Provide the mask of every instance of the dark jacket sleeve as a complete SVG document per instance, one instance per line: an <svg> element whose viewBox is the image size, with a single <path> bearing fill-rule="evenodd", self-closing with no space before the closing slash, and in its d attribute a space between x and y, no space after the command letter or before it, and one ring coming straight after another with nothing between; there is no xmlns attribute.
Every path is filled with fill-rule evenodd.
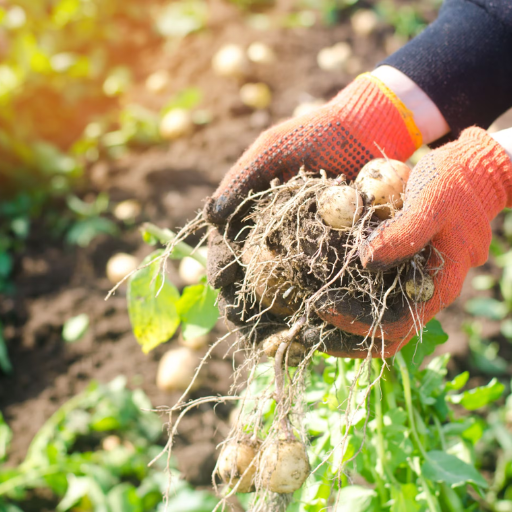
<svg viewBox="0 0 512 512"><path fill-rule="evenodd" d="M441 111L451 129L450 138L456 138L464 128L474 125L486 128L498 117L512 106L512 0L446 0L436 21L401 49L381 63L397 68L412 79L433 101Z"/></svg>

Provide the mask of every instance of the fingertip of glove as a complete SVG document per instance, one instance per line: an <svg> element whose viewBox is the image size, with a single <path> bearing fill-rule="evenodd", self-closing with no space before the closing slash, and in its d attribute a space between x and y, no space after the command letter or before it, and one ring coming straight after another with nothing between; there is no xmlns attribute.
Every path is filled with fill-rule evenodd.
<svg viewBox="0 0 512 512"><path fill-rule="evenodd" d="M207 280L210 286L216 289L223 288L234 283L238 277L238 273L241 267L236 260L233 249L228 246L223 236L215 229L210 236L208 246L207 273Z"/></svg>
<svg viewBox="0 0 512 512"><path fill-rule="evenodd" d="M214 225L219 226L225 224L227 217L225 210L225 205L227 201L224 195L220 195L218 198L212 197L207 197L203 210L203 215L206 221Z"/></svg>
<svg viewBox="0 0 512 512"><path fill-rule="evenodd" d="M389 257L386 253L386 244L382 244L382 234L387 224L382 224L362 243L358 250L360 259L363 266L369 270L377 271L386 269L393 266L395 262L393 261L389 261Z"/></svg>

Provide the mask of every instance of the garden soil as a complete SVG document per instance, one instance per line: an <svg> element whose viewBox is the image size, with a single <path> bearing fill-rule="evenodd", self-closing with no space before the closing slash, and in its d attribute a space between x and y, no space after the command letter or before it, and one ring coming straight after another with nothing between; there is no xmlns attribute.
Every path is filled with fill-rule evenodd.
<svg viewBox="0 0 512 512"><path fill-rule="evenodd" d="M35 433L56 409L94 380L107 383L118 375L125 375L129 386L143 388L155 406L172 405L180 395L163 393L154 385L158 361L164 352L179 345L175 338L144 356L131 331L123 286L108 302L104 299L111 285L105 277L105 267L109 257L120 251L134 254L140 260L152 250L142 242L136 226L146 220L163 227L178 229L199 210L220 179L262 129L289 116L299 103L314 98L328 99L360 72L370 69L386 55L385 48L393 44L391 27L382 27L369 37L354 36L347 18L342 16L338 24L328 27L320 23L312 27L281 28L290 11L284 3L269 15L270 28L263 30L248 25L236 7L223 3L212 3L212 14L207 30L187 37L176 47L147 50L138 64L138 77L129 99L157 111L178 91L191 86L199 87L204 95L200 108L209 110L213 120L186 138L129 154L115 161L102 160L89 169L81 196L86 200L99 192L108 192L113 205L124 199L137 199L142 205L142 214L132 226L117 222L122 234L118 237L99 237L85 249L53 241L42 225L34 227L28 246L15 265L15 293L0 301L0 312L13 369L12 375L0 374L0 408L14 433L9 464L14 465L22 460ZM229 407L204 405L183 421L175 451L181 471L196 486L208 486L216 456L215 447L229 431ZM268 83L274 96L271 106L267 111L252 112L239 101L237 81L215 77L210 68L211 56L224 43L236 42L246 46L255 41L263 41L272 46L278 57L276 64L254 66L248 81L262 81ZM230 386L231 358L224 358L228 344L217 348L207 368L206 384L194 395L225 394ZM350 41L354 53L349 72L330 72L319 70L316 61L317 51L340 41ZM462 298L438 317L453 336L448 351L465 356L467 343L459 328L464 318L463 303L473 292L467 284ZM63 323L69 318L82 313L89 314L91 326L83 338L75 343L65 343L61 336ZM144 88L144 80L151 72L167 69L172 77L169 87L162 94L151 94ZM170 267L170 280L182 287L175 264ZM220 322L213 336L224 334L225 328Z"/></svg>

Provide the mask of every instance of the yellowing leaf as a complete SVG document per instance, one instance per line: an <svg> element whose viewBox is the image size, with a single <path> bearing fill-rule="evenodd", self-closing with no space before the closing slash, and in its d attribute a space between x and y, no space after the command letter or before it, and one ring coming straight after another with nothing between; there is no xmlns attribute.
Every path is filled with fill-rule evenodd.
<svg viewBox="0 0 512 512"><path fill-rule="evenodd" d="M176 308L176 304L180 297L177 288L165 278L162 282L162 276L159 271L160 267L160 259L143 268L132 275L128 282L128 291L127 295L129 315L135 337L141 345L143 352L147 353L160 344L168 340L174 334L180 323L180 319ZM156 251L144 259L142 264L144 265L156 259L162 251Z"/></svg>

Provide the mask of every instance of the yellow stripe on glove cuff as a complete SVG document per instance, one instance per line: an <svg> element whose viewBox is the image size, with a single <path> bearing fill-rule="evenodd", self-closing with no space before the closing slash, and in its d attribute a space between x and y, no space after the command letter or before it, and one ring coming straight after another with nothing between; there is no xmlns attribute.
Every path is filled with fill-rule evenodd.
<svg viewBox="0 0 512 512"><path fill-rule="evenodd" d="M370 73L365 73L358 76L356 80L364 79L370 81L375 84L392 103L395 106L404 122L410 136L417 150L422 145L423 137L414 120L413 114L393 91L383 82L381 80Z"/></svg>

